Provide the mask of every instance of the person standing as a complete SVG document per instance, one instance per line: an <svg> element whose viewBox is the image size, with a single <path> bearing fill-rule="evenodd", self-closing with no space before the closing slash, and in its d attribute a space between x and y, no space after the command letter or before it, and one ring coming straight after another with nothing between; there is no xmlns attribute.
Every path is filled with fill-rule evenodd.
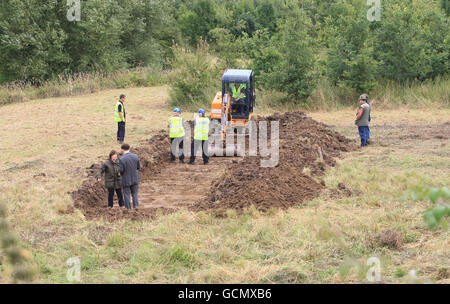
<svg viewBox="0 0 450 304"><path fill-rule="evenodd" d="M355 123L358 127L358 131L361 139L361 147L363 147L367 145L367 141L369 137L369 126L370 106L366 101L364 96L362 94L360 97L360 106L356 116L356 120Z"/></svg>
<svg viewBox="0 0 450 304"><path fill-rule="evenodd" d="M118 199L119 207L124 207L123 195L121 190L122 184L122 180L120 172L119 162L117 152L113 149L109 154L108 160L103 163L96 176L98 182L102 182L102 176L105 175L105 186L108 191L108 207L112 209L113 205L114 193L116 192Z"/></svg>
<svg viewBox="0 0 450 304"><path fill-rule="evenodd" d="M133 203L133 208L136 209L139 207L138 194L138 186L140 182L139 173L138 171L141 167L138 155L129 152L131 147L127 144L123 144L121 147L123 155L121 158L119 163L120 167L120 173L122 177L122 186L124 195L125 207L130 210L131 208L130 192L132 197Z"/></svg>
<svg viewBox="0 0 450 304"><path fill-rule="evenodd" d="M368 133L367 144L369 145L371 141L370 140L371 137L370 126L368 126ZM371 106L369 101L368 98L368 94L363 94L363 96L365 99L366 103L370 106ZM369 115L368 119L370 125L371 119L371 111L370 110Z"/></svg>
<svg viewBox="0 0 450 304"><path fill-rule="evenodd" d="M126 97L123 93L122 95L121 93L119 101L116 103L115 110L115 115L114 117L116 122L118 123L117 140L119 144L123 144L125 136L126 115L124 104Z"/></svg>
<svg viewBox="0 0 450 304"><path fill-rule="evenodd" d="M205 110L203 109L198 110L199 117L194 120L194 139L191 145L191 155L189 164L194 164L197 152L199 147L201 147L202 151L203 165L207 165L209 161L208 148L208 140L210 120L205 116Z"/></svg>
<svg viewBox="0 0 450 304"><path fill-rule="evenodd" d="M179 162L184 164L184 153L183 148L184 150L183 144L185 133L183 124L183 120L181 116L181 111L178 107L173 110L173 117L169 118L169 134L171 146L170 157L170 161L171 163L175 162L176 158L175 152L178 145L179 151Z"/></svg>

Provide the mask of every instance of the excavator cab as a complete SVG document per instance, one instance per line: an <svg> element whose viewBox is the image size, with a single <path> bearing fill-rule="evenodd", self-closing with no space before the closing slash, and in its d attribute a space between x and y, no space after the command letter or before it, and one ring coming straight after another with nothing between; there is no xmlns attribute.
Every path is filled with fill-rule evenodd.
<svg viewBox="0 0 450 304"><path fill-rule="evenodd" d="M222 78L222 91L217 93L212 103L211 116L211 128L220 132L213 135L220 137L223 143L229 134L238 134L238 136L246 136L246 127L248 127L251 120L255 105L255 98L256 100L254 73L252 70L242 70L230 69L225 71ZM240 145L226 147L226 149L231 148L232 153L223 153L223 147L214 147L209 148L212 155L221 156L225 154L228 156L233 156L235 151L240 156L244 151Z"/></svg>
<svg viewBox="0 0 450 304"><path fill-rule="evenodd" d="M254 110L256 97L255 90L254 72L251 70L245 70L227 69L223 75L222 80L222 92L218 92L212 104L211 119L219 122L228 127L245 127L250 119ZM239 91L244 94L242 98L232 98L233 94L233 86L237 92L240 89Z"/></svg>

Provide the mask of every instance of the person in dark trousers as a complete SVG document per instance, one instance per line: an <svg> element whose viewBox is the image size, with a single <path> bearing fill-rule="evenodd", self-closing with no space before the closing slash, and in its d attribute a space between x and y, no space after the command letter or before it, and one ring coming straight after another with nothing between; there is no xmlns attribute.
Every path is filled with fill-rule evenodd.
<svg viewBox="0 0 450 304"><path fill-rule="evenodd" d="M179 162L184 164L184 150L183 152L184 147L183 143L185 134L185 132L183 124L183 120L181 116L181 111L179 108L175 108L173 112L173 116L169 120L169 134L171 147L170 154L170 162L173 163L176 159L176 154L175 156L177 145L179 149Z"/></svg>
<svg viewBox="0 0 450 304"><path fill-rule="evenodd" d="M120 159L119 166L120 164L120 171L122 178L122 186L124 195L125 207L130 210L131 208L130 192L133 200L133 208L136 209L139 207L138 194L138 186L140 182L139 173L138 171L141 167L138 155L129 152L131 147L127 144L123 144L121 148L123 155Z"/></svg>
<svg viewBox="0 0 450 304"><path fill-rule="evenodd" d="M360 96L360 106L356 116L356 119L355 123L358 127L358 131L361 139L361 147L363 147L367 145L367 141L369 137L369 125L370 107L367 103L363 96Z"/></svg>
<svg viewBox="0 0 450 304"><path fill-rule="evenodd" d="M96 176L98 182L102 182L102 176L105 175L105 186L108 191L108 207L111 208L113 207L114 192L116 192L118 199L119 207L124 207L123 195L121 189L122 185L122 181L119 164L118 156L116 151L112 150L109 154L108 160L103 163Z"/></svg>
<svg viewBox="0 0 450 304"><path fill-rule="evenodd" d="M114 118L117 123L118 123L117 140L119 144L123 144L125 136L126 117L126 113L125 109L124 104L126 97L123 93L122 95L121 93L119 101L116 103L115 110Z"/></svg>
<svg viewBox="0 0 450 304"><path fill-rule="evenodd" d="M207 165L209 161L208 148L208 140L210 120L205 116L205 110L201 109L198 112L199 117L194 120L194 139L191 145L191 155L189 164L195 164L196 153L201 146L202 152L202 156L204 165Z"/></svg>

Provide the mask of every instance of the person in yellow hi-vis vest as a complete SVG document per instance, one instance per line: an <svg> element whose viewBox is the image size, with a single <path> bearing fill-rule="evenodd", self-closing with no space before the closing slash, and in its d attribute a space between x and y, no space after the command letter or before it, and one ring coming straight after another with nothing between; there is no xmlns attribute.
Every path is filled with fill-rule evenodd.
<svg viewBox="0 0 450 304"><path fill-rule="evenodd" d="M246 98L245 89L246 91L246 84L242 83L241 84L237 83L235 83L234 86L232 84L231 89L232 97L233 101L238 101Z"/></svg>
<svg viewBox="0 0 450 304"><path fill-rule="evenodd" d="M232 111L233 115L235 113L240 113L244 111L245 109L245 104L246 94L245 92L247 87L246 84L242 83L236 83L233 85L231 85L231 94L232 100L231 98L231 103L233 106Z"/></svg>
<svg viewBox="0 0 450 304"><path fill-rule="evenodd" d="M169 118L169 133L171 146L170 159L171 163L175 162L176 158L175 153L178 145L179 151L179 162L184 163L183 140L184 140L185 132L183 125L183 120L181 116L181 111L179 108L175 108L173 117Z"/></svg>
<svg viewBox="0 0 450 304"><path fill-rule="evenodd" d="M126 115L124 104L126 96L122 94L121 93L119 101L116 103L114 116L115 122L117 122L118 123L117 140L120 145L124 142L125 135Z"/></svg>
<svg viewBox="0 0 450 304"><path fill-rule="evenodd" d="M202 156L204 165L207 165L209 161L208 146L208 140L210 120L205 116L205 110L201 109L198 111L199 117L194 120L194 139L191 145L191 155L189 164L194 164L197 152L199 147L203 148L202 149Z"/></svg>

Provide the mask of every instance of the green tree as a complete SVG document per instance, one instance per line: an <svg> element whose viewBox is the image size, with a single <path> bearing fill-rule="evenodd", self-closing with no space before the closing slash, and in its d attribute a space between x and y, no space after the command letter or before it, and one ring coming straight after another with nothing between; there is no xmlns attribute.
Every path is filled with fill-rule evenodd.
<svg viewBox="0 0 450 304"><path fill-rule="evenodd" d="M383 78L401 81L418 79L423 80L449 72L449 26L448 19L436 3L424 0L408 1L393 0L385 3L382 18L377 32L375 50L375 58L380 61L379 75Z"/></svg>
<svg viewBox="0 0 450 304"><path fill-rule="evenodd" d="M4 255L6 262L2 261L3 269L11 268L11 278L13 283L18 283L22 281L31 282L35 274L35 270L32 266L32 256L29 251L22 248L6 219L7 215L7 211L4 202L0 202L0 248Z"/></svg>
<svg viewBox="0 0 450 304"><path fill-rule="evenodd" d="M365 91L370 91L375 85L377 63L373 57L373 35L370 29L369 23L365 17L366 7L360 7L346 3L338 3L332 7L335 11L340 13L339 18L330 17L325 20L326 24L330 27L327 67L328 75L333 84L356 89L360 92Z"/></svg>
<svg viewBox="0 0 450 304"><path fill-rule="evenodd" d="M65 26L68 37L66 44L67 52L71 59L70 70L73 72L89 72L94 71L107 72L111 72L128 66L126 61L127 55L121 44L121 36L124 32L123 27L123 23L126 17L125 11L119 5L117 0L104 2L103 0L86 0L82 2L81 18L81 22L71 22L65 21Z"/></svg>
<svg viewBox="0 0 450 304"><path fill-rule="evenodd" d="M179 23L181 32L184 36L189 38L189 42L193 45L196 45L201 39L205 39L209 37L208 35L209 31L213 29L217 25L217 20L213 2L210 0L196 0L191 10L185 10L181 15L178 21Z"/></svg>
<svg viewBox="0 0 450 304"><path fill-rule="evenodd" d="M280 31L274 38L273 43L278 46L278 50L280 54L281 60L277 66L273 67L273 72L269 73L270 88L276 89L287 94L296 103L301 101L306 102L306 99L310 96L316 85L317 81L317 75L315 72L315 67L316 61L314 44L308 32L312 25L310 19L298 7L292 6L289 16L279 25Z"/></svg>
<svg viewBox="0 0 450 304"><path fill-rule="evenodd" d="M169 92L170 98L169 102L171 106L183 106L202 105L209 104L214 97L215 93L220 90L220 77L221 67L216 58L210 55L208 43L201 41L194 51L178 46L173 46L174 58L172 64L176 69L171 78L171 88Z"/></svg>
<svg viewBox="0 0 450 304"><path fill-rule="evenodd" d="M255 71L255 75L258 85L269 88L271 85L270 75L274 72L277 66L281 63L282 55L278 50L275 43L272 40L268 30L258 30L251 39L247 39L245 49L249 58L251 59L250 68Z"/></svg>
<svg viewBox="0 0 450 304"><path fill-rule="evenodd" d="M228 29L220 28L216 28L211 30L209 34L211 38L212 46L215 51L220 57L224 62L225 66L228 68L238 68L238 59L242 58L243 47L243 41L246 39L236 38Z"/></svg>
<svg viewBox="0 0 450 304"><path fill-rule="evenodd" d="M267 30L271 35L275 33L276 31L276 26L277 18L275 8L273 4L270 0L264 0L256 6L256 20L258 27L258 29L263 30Z"/></svg>
<svg viewBox="0 0 450 304"><path fill-rule="evenodd" d="M155 0L151 1L143 0L136 0L134 1L120 1L118 2L123 12L124 19L122 21L123 32L120 38L122 48L126 51L127 61L130 66L147 66L158 67L165 66L167 60L172 56L171 49L172 44L180 40L178 27L175 20L172 15L174 11L174 5L173 0Z"/></svg>
<svg viewBox="0 0 450 304"><path fill-rule="evenodd" d="M441 7L445 12L447 15L448 17L450 14L450 1L448 0L441 0Z"/></svg>
<svg viewBox="0 0 450 304"><path fill-rule="evenodd" d="M63 8L58 1L18 0L3 0L0 4L0 72L7 80L18 79L23 79L30 80L36 83L48 78L53 77L65 70L70 60L70 55L65 50L65 44L67 39L67 35L61 27L61 23L58 17L64 12Z"/></svg>

